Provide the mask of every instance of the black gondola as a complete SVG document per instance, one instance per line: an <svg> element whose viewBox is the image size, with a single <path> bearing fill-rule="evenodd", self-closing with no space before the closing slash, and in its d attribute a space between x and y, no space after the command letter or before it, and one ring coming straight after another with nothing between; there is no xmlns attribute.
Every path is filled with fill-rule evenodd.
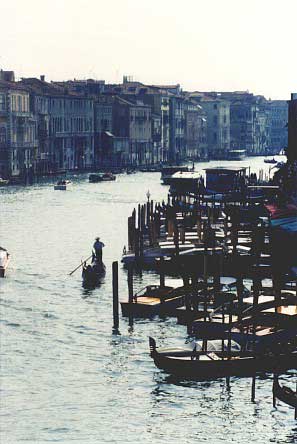
<svg viewBox="0 0 297 444"><path fill-rule="evenodd" d="M197 351L195 350L183 353L175 352L158 351L156 347L156 343L153 338L149 338L150 350L150 354L153 359L156 366L169 374L184 378L203 380L232 376L251 376L268 372L273 373L280 369L284 371L291 369L297 368L297 351L286 351L277 354L269 353L260 355L256 355L248 352L222 351L213 352L207 351Z"/></svg>
<svg viewBox="0 0 297 444"><path fill-rule="evenodd" d="M93 288L101 284L102 283L102 279L105 275L106 271L106 268L103 262L99 260L95 257L90 265L86 265L86 263L83 265L82 272L83 287L88 288Z"/></svg>
<svg viewBox="0 0 297 444"><path fill-rule="evenodd" d="M277 374L276 376L275 374L273 385L273 396L278 399L287 404L297 409L297 392L294 391L290 388L285 386L281 386L279 383Z"/></svg>

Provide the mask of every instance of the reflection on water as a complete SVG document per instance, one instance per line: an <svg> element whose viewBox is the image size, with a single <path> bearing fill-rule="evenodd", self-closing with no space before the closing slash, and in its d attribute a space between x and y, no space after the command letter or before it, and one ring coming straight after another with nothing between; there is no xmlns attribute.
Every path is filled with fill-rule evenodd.
<svg viewBox="0 0 297 444"><path fill-rule="evenodd" d="M237 442L296 442L297 431L292 408L279 404L276 410L272 408L271 379L256 379L256 404L251 403L251 379L231 378L229 389L225 379L209 382L178 381L156 369L149 355L148 336L154 336L160 346L183 343L187 337L185 327L176 325L175 319L135 320L132 329L128 324L128 320L120 318L120 335L112 335L112 301L111 264L113 260L120 260L122 249L127 240L127 219L135 205L146 200L148 190L155 201L167 198L168 187L160 185L160 173L137 173L132 175L119 175L116 181L89 185L86 174L74 178L72 188L64 192L53 191L53 181L46 180L29 188L14 187L0 188L0 244L8 249L12 256L7 279L0 281L1 323L1 403L3 417L1 435L3 443L24 441L40 443L49 441L72 442L158 443ZM82 289L81 270L69 275L82 259L89 256L94 239L98 234L105 243L104 256L107 272L103 284L94 290ZM159 280L156 274L143 272L135 277L134 291ZM127 300L128 293L126 272L119 266L119 300ZM254 171L265 166L262 157L245 161ZM287 385L294 384L295 376L285 378ZM176 283L176 279L168 278L168 285ZM198 164L200 169L213 163Z"/></svg>

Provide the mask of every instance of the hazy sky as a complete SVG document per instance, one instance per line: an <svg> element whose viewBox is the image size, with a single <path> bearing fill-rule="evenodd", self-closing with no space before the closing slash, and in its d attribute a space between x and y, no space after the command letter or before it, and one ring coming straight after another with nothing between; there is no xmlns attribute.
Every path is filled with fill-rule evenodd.
<svg viewBox="0 0 297 444"><path fill-rule="evenodd" d="M14 70L18 77L45 74L47 80L58 80L74 78L89 78L104 79L108 82L120 82L123 74L132 75L135 80L150 84L180 83L184 90L247 90L267 97L288 99L291 92L297 91L297 56L296 52L297 30L297 0L115 0L12 0L0 0L0 68Z"/></svg>

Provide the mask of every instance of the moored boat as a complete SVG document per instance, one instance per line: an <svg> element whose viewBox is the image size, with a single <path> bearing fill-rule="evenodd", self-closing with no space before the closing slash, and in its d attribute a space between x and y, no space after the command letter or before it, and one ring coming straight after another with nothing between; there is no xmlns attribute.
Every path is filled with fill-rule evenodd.
<svg viewBox="0 0 297 444"><path fill-rule="evenodd" d="M273 396L278 399L287 404L297 409L297 392L286 386L281 386L279 383L278 377L279 376L275 375L273 385Z"/></svg>
<svg viewBox="0 0 297 444"><path fill-rule="evenodd" d="M90 174L89 177L89 182L94 183L106 181L112 181L116 180L116 176L112 173L110 172L106 172L108 173L98 173Z"/></svg>
<svg viewBox="0 0 297 444"><path fill-rule="evenodd" d="M6 249L0 247L0 277L5 277L6 270L10 261L10 256Z"/></svg>
<svg viewBox="0 0 297 444"><path fill-rule="evenodd" d="M192 170L187 166L179 166L177 165L173 166L169 166L165 165L167 166L163 166L161 170L161 179L162 183L167 185L171 183L171 176L177 172L186 172L193 171L193 168Z"/></svg>
<svg viewBox="0 0 297 444"><path fill-rule="evenodd" d="M225 351L194 350L182 353L182 355L178 352L159 352L156 347L156 343L153 338L149 338L150 354L158 368L164 370L166 373L175 375L179 377L202 380L212 379L231 376L250 376L262 373L269 373L281 370L283 371L297 367L297 351L291 351L274 354L273 353L261 354L256 355L250 352L234 351L231 350Z"/></svg>
<svg viewBox="0 0 297 444"><path fill-rule="evenodd" d="M131 315L135 317L142 317L140 318L151 317L161 314L169 314L174 309L183 305L184 301L185 287L180 287L174 288L169 286L149 285L134 295L132 303L128 302L121 302L122 313L123 317Z"/></svg>
<svg viewBox="0 0 297 444"><path fill-rule="evenodd" d="M55 186L54 185L54 190L67 190L67 188L71 183L71 181L69 180L60 180L60 182L59 180Z"/></svg>
<svg viewBox="0 0 297 444"><path fill-rule="evenodd" d="M9 180L4 179L0 177L0 187L3 186L5 186L9 184Z"/></svg>
<svg viewBox="0 0 297 444"><path fill-rule="evenodd" d="M264 163L275 164L277 163L277 159L276 161L273 157L272 159L264 159Z"/></svg>

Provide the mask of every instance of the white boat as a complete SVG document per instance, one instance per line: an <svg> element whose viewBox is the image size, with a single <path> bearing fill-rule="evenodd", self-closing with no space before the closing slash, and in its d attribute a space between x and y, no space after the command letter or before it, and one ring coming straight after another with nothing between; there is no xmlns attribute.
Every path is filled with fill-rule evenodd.
<svg viewBox="0 0 297 444"><path fill-rule="evenodd" d="M54 186L54 190L67 190L67 188L71 183L71 181L67 180L60 180L62 181L58 181L56 185Z"/></svg>
<svg viewBox="0 0 297 444"><path fill-rule="evenodd" d="M10 256L6 249L0 247L0 277L5 277L5 273L7 268L10 261Z"/></svg>

